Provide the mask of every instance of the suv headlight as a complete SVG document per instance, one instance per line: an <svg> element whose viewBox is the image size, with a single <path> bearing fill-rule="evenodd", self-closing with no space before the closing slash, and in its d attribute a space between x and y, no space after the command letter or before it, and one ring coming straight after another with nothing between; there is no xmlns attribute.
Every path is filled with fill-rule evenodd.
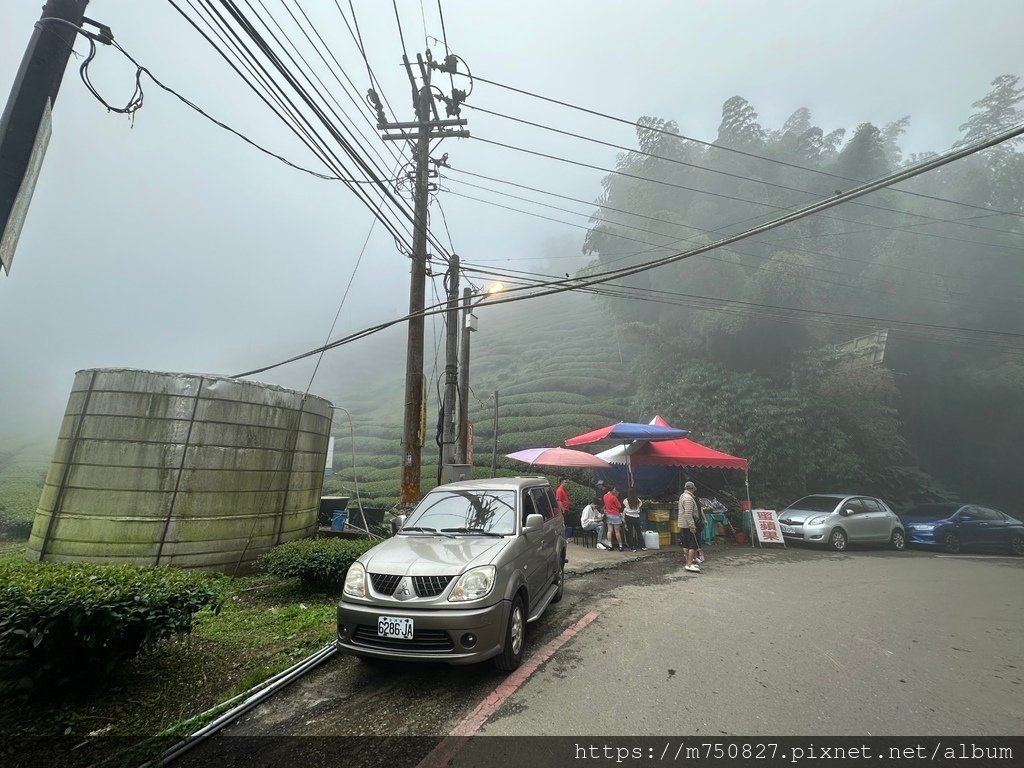
<svg viewBox="0 0 1024 768"><path fill-rule="evenodd" d="M458 602L475 600L486 596L493 588L496 575L496 568L492 564L471 569L462 575L457 582L449 597L449 601Z"/></svg>
<svg viewBox="0 0 1024 768"><path fill-rule="evenodd" d="M824 523L828 520L831 515L829 514L822 515L818 515L811 518L805 523L810 526L825 524Z"/></svg>
<svg viewBox="0 0 1024 768"><path fill-rule="evenodd" d="M343 593L347 595L358 597L364 597L366 593L365 580L365 570L362 564L358 562L354 562L349 568L346 575L344 584Z"/></svg>

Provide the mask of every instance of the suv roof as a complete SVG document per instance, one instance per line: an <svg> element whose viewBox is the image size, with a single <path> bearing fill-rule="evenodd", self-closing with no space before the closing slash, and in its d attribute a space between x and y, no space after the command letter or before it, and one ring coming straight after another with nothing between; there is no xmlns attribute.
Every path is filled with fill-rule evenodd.
<svg viewBox="0 0 1024 768"><path fill-rule="evenodd" d="M518 491L523 489L540 485L551 485L544 476L517 476L459 481L437 486L433 489L472 490L488 489L495 490L511 490Z"/></svg>

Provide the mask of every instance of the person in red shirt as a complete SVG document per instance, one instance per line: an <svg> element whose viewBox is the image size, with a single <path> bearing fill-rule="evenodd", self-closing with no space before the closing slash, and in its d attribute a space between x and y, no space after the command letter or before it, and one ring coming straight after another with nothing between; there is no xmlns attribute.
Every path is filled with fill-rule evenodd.
<svg viewBox="0 0 1024 768"><path fill-rule="evenodd" d="M559 479L555 494L557 502L562 515L565 516L569 512L570 504L569 498L566 487L566 479L563 477Z"/></svg>
<svg viewBox="0 0 1024 768"><path fill-rule="evenodd" d="M605 520L608 530L608 541L610 549L615 549L615 542L618 541L618 551L624 551L624 541L622 531L622 505L616 492L616 488L613 486L604 496L603 501L605 512Z"/></svg>

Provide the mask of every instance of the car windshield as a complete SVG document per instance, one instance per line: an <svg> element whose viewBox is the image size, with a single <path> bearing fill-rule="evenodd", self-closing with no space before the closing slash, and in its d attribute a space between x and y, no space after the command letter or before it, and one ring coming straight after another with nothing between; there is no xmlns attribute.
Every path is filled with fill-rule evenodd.
<svg viewBox="0 0 1024 768"><path fill-rule="evenodd" d="M908 509L903 516L907 518L930 520L939 520L947 518L955 512L959 507L959 505L942 504L924 504Z"/></svg>
<svg viewBox="0 0 1024 768"><path fill-rule="evenodd" d="M807 496L791 504L787 509L815 512L833 512L841 499L836 497L826 496Z"/></svg>
<svg viewBox="0 0 1024 768"><path fill-rule="evenodd" d="M450 533L511 535L515 533L515 513L516 495L515 491L495 490L471 491L444 490L430 492L409 516L402 530L419 529L424 532L439 531Z"/></svg>

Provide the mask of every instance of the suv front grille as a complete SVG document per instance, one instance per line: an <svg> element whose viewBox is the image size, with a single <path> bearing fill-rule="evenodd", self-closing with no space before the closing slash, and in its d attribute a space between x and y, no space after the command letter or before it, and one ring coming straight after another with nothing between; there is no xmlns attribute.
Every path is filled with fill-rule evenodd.
<svg viewBox="0 0 1024 768"><path fill-rule="evenodd" d="M434 653L451 651L455 646L445 630L415 630L412 640L404 640L396 638L385 638L378 636L375 627L364 625L358 625L352 635L352 644L376 649L409 652Z"/></svg>
<svg viewBox="0 0 1024 768"><path fill-rule="evenodd" d="M413 579L416 594L421 597L432 597L436 596L442 592L452 580L453 576L415 576Z"/></svg>
<svg viewBox="0 0 1024 768"><path fill-rule="evenodd" d="M374 590L379 593L384 595L391 596L395 590L402 577L398 575L381 574L371 573L370 577Z"/></svg>

